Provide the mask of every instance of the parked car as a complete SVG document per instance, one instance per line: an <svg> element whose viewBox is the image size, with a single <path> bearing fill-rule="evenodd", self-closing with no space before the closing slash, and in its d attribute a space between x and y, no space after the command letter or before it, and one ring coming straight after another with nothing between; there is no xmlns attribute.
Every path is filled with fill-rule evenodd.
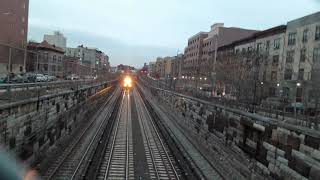
<svg viewBox="0 0 320 180"><path fill-rule="evenodd" d="M58 79L54 76L50 75L45 75L46 79L46 81L52 82L53 81L54 81Z"/></svg>
<svg viewBox="0 0 320 180"><path fill-rule="evenodd" d="M14 73L12 73L5 75L5 76L3 80L3 83L13 83L12 79L16 76Z"/></svg>
<svg viewBox="0 0 320 180"><path fill-rule="evenodd" d="M27 76L26 78L23 74L19 75L21 74L17 74L11 73L7 75L4 77L0 79L2 79L1 82L4 83L25 83L29 82Z"/></svg>
<svg viewBox="0 0 320 180"><path fill-rule="evenodd" d="M57 79L57 77L55 76L49 76L49 81L56 81Z"/></svg>
<svg viewBox="0 0 320 180"><path fill-rule="evenodd" d="M5 83L6 75L5 74L1 74L0 77L0 84Z"/></svg>
<svg viewBox="0 0 320 180"><path fill-rule="evenodd" d="M46 79L45 81L46 81L50 82L54 80L54 76L48 75L44 75Z"/></svg>
<svg viewBox="0 0 320 180"><path fill-rule="evenodd" d="M74 74L70 74L72 75L68 75L66 78L66 80L79 80L79 76Z"/></svg>
<svg viewBox="0 0 320 180"><path fill-rule="evenodd" d="M27 79L27 82L32 83L36 82L36 74L32 73L26 73L22 75L25 77L23 78Z"/></svg>
<svg viewBox="0 0 320 180"><path fill-rule="evenodd" d="M27 83L28 82L28 78L22 75L15 75L11 80L12 82L17 83Z"/></svg>
<svg viewBox="0 0 320 180"><path fill-rule="evenodd" d="M94 77L89 75L85 75L84 78L86 80L93 80L94 78Z"/></svg>
<svg viewBox="0 0 320 180"><path fill-rule="evenodd" d="M5 78L1 77L0 78L0 84L5 83Z"/></svg>
<svg viewBox="0 0 320 180"><path fill-rule="evenodd" d="M45 82L47 79L45 75L41 74L36 74L36 81L39 82Z"/></svg>

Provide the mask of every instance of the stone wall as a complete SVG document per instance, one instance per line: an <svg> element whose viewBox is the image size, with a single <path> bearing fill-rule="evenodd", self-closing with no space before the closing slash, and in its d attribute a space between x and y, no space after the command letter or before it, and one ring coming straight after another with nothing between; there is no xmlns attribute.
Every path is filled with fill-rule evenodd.
<svg viewBox="0 0 320 180"><path fill-rule="evenodd" d="M170 106L178 113L180 113L187 118L191 118L193 121L194 130L198 132L200 136L206 132L224 139L227 144L231 144L239 148L251 157L257 159L256 168L266 174L275 178L286 179L320 179L320 133L316 131L297 126L287 124L277 120L239 110L221 106L197 99L168 91L153 88L152 93Z"/></svg>
<svg viewBox="0 0 320 180"><path fill-rule="evenodd" d="M89 119L91 115L95 112L107 97L114 90L113 86L115 82L110 82L72 91L61 92L57 94L44 96L37 98L33 98L26 100L3 105L0 106L0 143L7 149L12 152L15 152L22 160L33 159L37 156L37 154L49 148L55 144L55 142L68 133L71 133L75 127L77 123L74 123L84 119Z"/></svg>

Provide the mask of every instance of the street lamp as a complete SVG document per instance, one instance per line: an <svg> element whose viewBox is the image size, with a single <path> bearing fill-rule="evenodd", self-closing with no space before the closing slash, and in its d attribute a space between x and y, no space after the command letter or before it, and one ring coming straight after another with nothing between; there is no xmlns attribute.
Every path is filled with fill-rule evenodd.
<svg viewBox="0 0 320 180"><path fill-rule="evenodd" d="M207 77L205 77L204 79L206 82L207 78Z"/></svg>
<svg viewBox="0 0 320 180"><path fill-rule="evenodd" d="M279 85L281 84L277 83L277 87L281 86Z"/></svg>
<svg viewBox="0 0 320 180"><path fill-rule="evenodd" d="M263 83L265 82L261 82L261 85L265 84Z"/></svg>
<svg viewBox="0 0 320 180"><path fill-rule="evenodd" d="M295 97L294 100L294 113L296 121L297 121L297 97ZM296 90L296 94L297 96L298 87L302 86L301 85L301 83L299 82L295 85L297 86Z"/></svg>

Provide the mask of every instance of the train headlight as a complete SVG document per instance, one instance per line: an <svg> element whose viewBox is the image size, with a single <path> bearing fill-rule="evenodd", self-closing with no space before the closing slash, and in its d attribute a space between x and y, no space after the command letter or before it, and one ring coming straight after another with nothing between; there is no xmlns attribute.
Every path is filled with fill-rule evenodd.
<svg viewBox="0 0 320 180"><path fill-rule="evenodd" d="M127 76L127 77L124 78L124 87L130 87L131 89L132 85L132 79L131 78Z"/></svg>

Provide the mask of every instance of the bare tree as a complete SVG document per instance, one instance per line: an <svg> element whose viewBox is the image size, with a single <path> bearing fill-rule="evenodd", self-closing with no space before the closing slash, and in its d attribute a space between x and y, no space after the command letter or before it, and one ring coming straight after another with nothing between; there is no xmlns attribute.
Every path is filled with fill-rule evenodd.
<svg viewBox="0 0 320 180"><path fill-rule="evenodd" d="M225 53L219 54L215 69L216 71L216 80L224 87L229 87L230 91L234 92L237 100L247 104L247 105L251 104L252 105L257 104L257 86L261 79L261 72L266 68L266 64L268 57L265 53L257 50L248 51L239 53L235 53L232 51Z"/></svg>

